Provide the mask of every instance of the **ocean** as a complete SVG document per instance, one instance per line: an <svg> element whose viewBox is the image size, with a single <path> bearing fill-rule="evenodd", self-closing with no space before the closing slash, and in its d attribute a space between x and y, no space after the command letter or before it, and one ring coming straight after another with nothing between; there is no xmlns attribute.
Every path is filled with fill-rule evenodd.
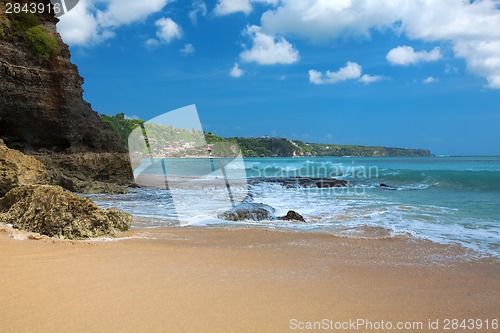
<svg viewBox="0 0 500 333"><path fill-rule="evenodd" d="M178 189L133 189L130 193L122 195L89 195L102 208L116 207L134 215L133 227L148 228L173 227L183 225L182 218L188 219L187 224L202 227L254 227L327 233L342 237L377 238L391 237L395 235L407 235L444 244L458 244L482 254L500 257L500 157L373 157L369 158L351 157L301 157L297 158L245 158L243 163L226 166L229 171L237 171L251 179L273 178L308 177L335 178L349 181L351 186L344 188L319 188L281 185L274 182L254 182L247 187L232 186L232 194L237 198L244 198L249 193L255 202L270 205L276 210L275 216L283 216L291 209L304 216L306 222L274 220L230 222L216 218L222 207L209 199L224 188L194 187ZM191 214L180 218L179 211L185 210ZM187 163L197 163L195 158ZM176 191L174 201L171 191Z"/></svg>

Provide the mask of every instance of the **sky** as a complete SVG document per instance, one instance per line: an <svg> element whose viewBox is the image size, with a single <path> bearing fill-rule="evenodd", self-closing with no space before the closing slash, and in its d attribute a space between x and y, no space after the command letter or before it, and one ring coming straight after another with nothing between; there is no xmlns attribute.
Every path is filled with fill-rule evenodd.
<svg viewBox="0 0 500 333"><path fill-rule="evenodd" d="M148 120L171 110L196 104L204 130L226 137L241 136L255 137L267 135L312 142L430 149L436 155L500 155L500 0L267 0L81 0L74 9L60 18L58 30L70 48L73 60L85 80L84 97L98 113L112 114L122 112L129 116Z"/></svg>

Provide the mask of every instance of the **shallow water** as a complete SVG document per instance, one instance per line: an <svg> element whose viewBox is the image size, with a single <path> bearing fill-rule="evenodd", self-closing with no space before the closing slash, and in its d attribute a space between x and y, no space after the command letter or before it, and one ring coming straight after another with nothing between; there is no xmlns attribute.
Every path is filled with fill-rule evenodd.
<svg viewBox="0 0 500 333"><path fill-rule="evenodd" d="M349 237L365 237L374 238L397 234L407 234L441 243L456 243L483 253L500 256L500 157L356 158L309 157L305 158L246 158L243 164L230 164L226 166L228 175L246 173L248 177L321 177L347 179L352 185L347 188L327 188L323 189L294 187L287 188L275 183L258 183L248 187L237 185L231 187L231 195L238 201L251 194L255 202L268 204L276 209L276 216L285 215L288 210L296 210L306 218L306 223L274 220L262 221L229 222L217 219L217 214L232 207L227 201L227 190L223 181L219 187L192 186L169 189L139 189L125 195L94 195L89 197L103 207L117 207L134 215L134 227L158 227L182 224L242 226L260 226L270 228L284 228L298 230L314 230ZM184 160L183 163L196 164L196 160ZM212 179L221 180L220 174ZM383 183L388 187L379 187Z"/></svg>

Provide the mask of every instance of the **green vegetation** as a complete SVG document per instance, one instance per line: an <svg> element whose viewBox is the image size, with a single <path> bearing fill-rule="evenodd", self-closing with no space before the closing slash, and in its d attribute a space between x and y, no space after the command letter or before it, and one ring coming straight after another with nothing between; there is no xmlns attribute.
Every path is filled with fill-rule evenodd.
<svg viewBox="0 0 500 333"><path fill-rule="evenodd" d="M283 138L271 138L267 137L255 138L224 138L209 132L204 134L206 142L211 147L213 156L234 156L236 143L240 146L243 156L248 157L280 157L303 156L431 156L428 150L347 145L305 143L299 140L290 140ZM188 154L196 155L199 151L198 147L202 143L203 135L200 131L180 129L169 126L162 126L155 124L147 124L147 133L150 138L151 149L162 147L168 143L180 142L185 143L191 142L194 144L184 151ZM133 130L145 122L135 119L126 119L123 113L113 116L101 115L102 120L110 124L120 138L121 143L127 148L128 142L128 137Z"/></svg>
<svg viewBox="0 0 500 333"><path fill-rule="evenodd" d="M33 27L37 26L41 24L39 17L35 14L23 12L9 14L7 15L8 19L12 22L12 26L15 32L25 32L29 29Z"/></svg>
<svg viewBox="0 0 500 333"><path fill-rule="evenodd" d="M26 37L30 44L35 55L40 57L46 60L48 60L53 56L59 52L59 48L55 40L51 37L49 33L45 28L38 26L30 28L26 32Z"/></svg>
<svg viewBox="0 0 500 333"><path fill-rule="evenodd" d="M31 13L22 12L14 14L9 14L8 18L10 21L14 36L15 35L26 40L29 44L34 54L39 57L45 60L49 60L53 56L59 52L59 47L56 41L50 34L48 30L40 25L41 23L39 17Z"/></svg>
<svg viewBox="0 0 500 333"><path fill-rule="evenodd" d="M114 116L110 116L102 114L100 115L102 120L110 125L113 130L118 134L121 143L124 147L128 147L128 138L130 134L133 130L145 122L139 119L126 119L124 113L119 113Z"/></svg>
<svg viewBox="0 0 500 333"><path fill-rule="evenodd" d="M1 26L0 29L0 38L3 38L5 36L5 32L3 28Z"/></svg>

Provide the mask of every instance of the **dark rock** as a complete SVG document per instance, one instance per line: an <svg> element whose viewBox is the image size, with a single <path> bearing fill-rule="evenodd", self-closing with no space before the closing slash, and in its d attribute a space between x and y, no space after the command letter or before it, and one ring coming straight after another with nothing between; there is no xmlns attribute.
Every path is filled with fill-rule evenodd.
<svg viewBox="0 0 500 333"><path fill-rule="evenodd" d="M280 220L293 220L297 221L306 222L302 215L294 211L288 211L287 215L282 217L277 218Z"/></svg>
<svg viewBox="0 0 500 333"><path fill-rule="evenodd" d="M248 182L253 185L264 182L272 183L276 183L281 185L287 188L298 187L315 187L320 188L341 187L345 187L349 186L349 182L345 180L341 180L332 178L319 178L297 177L290 177L274 178L270 177L268 178L253 178Z"/></svg>
<svg viewBox="0 0 500 333"><path fill-rule="evenodd" d="M322 179L318 180L315 180L314 182L318 188L322 188L341 187L345 187L349 185L349 183L348 182L344 180L330 179Z"/></svg>
<svg viewBox="0 0 500 333"><path fill-rule="evenodd" d="M99 209L97 205L91 201L56 186L44 185L29 185L15 188L8 192L0 201L0 222L13 225L15 228L30 232L34 232L53 237L72 239L81 239L104 236L115 236L117 232L129 230L132 219L131 215L121 212L115 209L105 210Z"/></svg>
<svg viewBox="0 0 500 333"><path fill-rule="evenodd" d="M64 154L60 153L44 154L39 154L33 155L39 160L49 169L50 179L50 184L54 185L58 185L73 192L84 193L126 193L125 187L129 185L131 181L129 177L130 167L127 154L117 153L105 153L81 152L74 154Z"/></svg>
<svg viewBox="0 0 500 333"><path fill-rule="evenodd" d="M218 218L230 221L255 221L270 220L274 219L274 213L275 211L273 207L263 204L246 201L241 203L237 206L230 210L221 214L219 214Z"/></svg>
<svg viewBox="0 0 500 333"><path fill-rule="evenodd" d="M382 183L378 186L380 187L388 190L397 190L397 187L392 186Z"/></svg>
<svg viewBox="0 0 500 333"><path fill-rule="evenodd" d="M25 155L18 151L6 147L0 138L0 197L4 196L9 191L13 188L22 185L42 184L47 182L49 178L48 173L41 162L30 156Z"/></svg>

